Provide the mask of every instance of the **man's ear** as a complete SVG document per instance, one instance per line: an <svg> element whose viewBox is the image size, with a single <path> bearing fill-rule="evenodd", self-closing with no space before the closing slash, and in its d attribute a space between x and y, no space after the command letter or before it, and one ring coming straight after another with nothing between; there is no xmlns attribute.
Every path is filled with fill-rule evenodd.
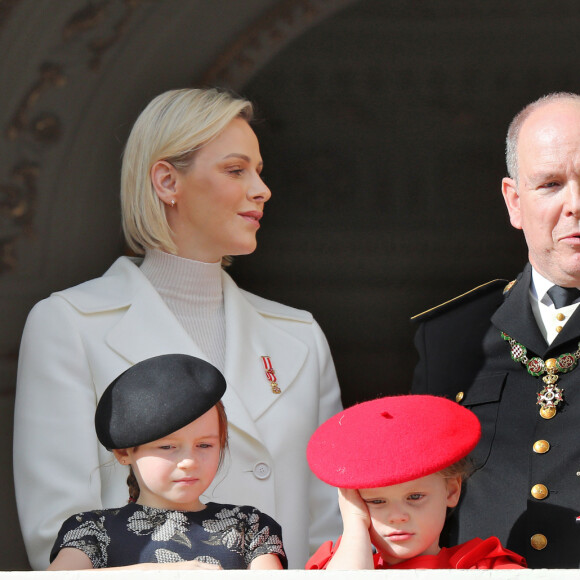
<svg viewBox="0 0 580 580"><path fill-rule="evenodd" d="M460 497L461 492L462 480L460 475L459 475L446 479L447 485L447 507L452 508L456 507Z"/></svg>
<svg viewBox="0 0 580 580"><path fill-rule="evenodd" d="M177 202L177 171L172 164L164 160L159 160L152 165L150 175L153 186L160 200L167 205L171 205Z"/></svg>
<svg viewBox="0 0 580 580"><path fill-rule="evenodd" d="M522 229L522 222L520 204L520 197L517 189L517 185L514 179L506 177L502 181L502 192L509 215L511 224L515 229Z"/></svg>

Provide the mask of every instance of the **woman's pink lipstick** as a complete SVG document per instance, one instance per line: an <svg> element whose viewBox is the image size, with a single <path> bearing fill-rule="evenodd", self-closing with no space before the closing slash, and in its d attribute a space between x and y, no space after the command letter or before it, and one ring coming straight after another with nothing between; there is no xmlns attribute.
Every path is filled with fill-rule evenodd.
<svg viewBox="0 0 580 580"><path fill-rule="evenodd" d="M259 227L260 226L259 221L263 216L263 212L259 211L250 211L246 212L242 212L238 214L247 221Z"/></svg>

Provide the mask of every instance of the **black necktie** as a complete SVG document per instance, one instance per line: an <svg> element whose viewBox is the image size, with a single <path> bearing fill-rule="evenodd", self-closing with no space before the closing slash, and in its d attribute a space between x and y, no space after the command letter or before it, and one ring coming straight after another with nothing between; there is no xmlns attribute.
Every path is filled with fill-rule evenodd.
<svg viewBox="0 0 580 580"><path fill-rule="evenodd" d="M580 298L580 289L576 288L567 288L555 285L546 291L554 303L556 309L559 309L565 306L572 304L576 299Z"/></svg>

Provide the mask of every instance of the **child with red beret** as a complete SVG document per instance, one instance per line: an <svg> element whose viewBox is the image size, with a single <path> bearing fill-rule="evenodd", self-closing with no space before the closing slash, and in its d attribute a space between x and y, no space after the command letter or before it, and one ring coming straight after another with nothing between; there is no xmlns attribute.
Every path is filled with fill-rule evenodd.
<svg viewBox="0 0 580 580"><path fill-rule="evenodd" d="M307 456L312 471L323 481L339 488L339 504L343 521L343 535L334 545L329 541L322 545L307 563L306 569L505 569L526 567L524 558L502 547L497 538L475 539L451 548L440 548L439 539L448 509L456 506L460 497L462 481L467 476L469 463L466 457L475 447L480 437L480 423L472 412L449 400L428 395L408 395L382 398L356 405L334 416L319 427L309 442Z"/></svg>

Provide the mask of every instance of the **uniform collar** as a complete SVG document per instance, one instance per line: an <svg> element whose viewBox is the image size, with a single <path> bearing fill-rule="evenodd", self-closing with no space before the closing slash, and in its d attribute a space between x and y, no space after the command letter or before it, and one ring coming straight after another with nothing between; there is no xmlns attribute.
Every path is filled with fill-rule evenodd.
<svg viewBox="0 0 580 580"><path fill-rule="evenodd" d="M491 318L492 323L500 330L525 346L535 354L543 358L552 350L573 339L577 340L580 335L580 308L576 310L558 337L549 346L540 332L531 306L532 292L535 292L539 296L542 289L542 284L531 291L532 277L532 266L528 263L515 283L507 293L504 301Z"/></svg>

